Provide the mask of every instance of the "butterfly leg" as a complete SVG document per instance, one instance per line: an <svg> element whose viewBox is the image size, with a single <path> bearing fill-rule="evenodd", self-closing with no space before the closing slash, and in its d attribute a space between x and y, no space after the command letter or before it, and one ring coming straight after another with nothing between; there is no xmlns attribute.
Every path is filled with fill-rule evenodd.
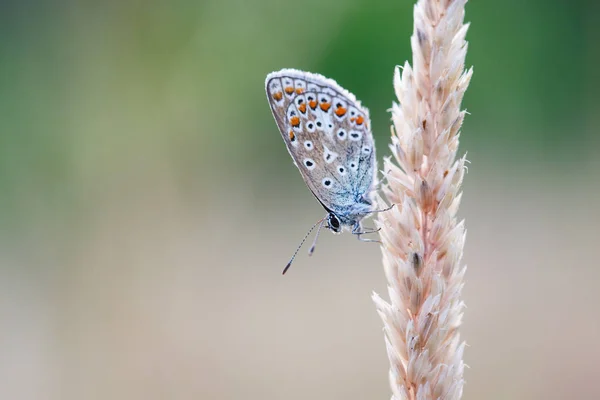
<svg viewBox="0 0 600 400"><path fill-rule="evenodd" d="M381 243L381 241L374 239L369 239L361 238L361 235L368 234L376 233L380 231L381 229L382 228L361 231L361 228L360 223L356 223L358 224L355 224L352 230L352 234L357 235L357 239L363 242L370 242Z"/></svg>
<svg viewBox="0 0 600 400"><path fill-rule="evenodd" d="M392 205L384 209L370 211L365 213L366 214L372 214L376 213L385 212L391 210L395 205L396 204L392 204Z"/></svg>
<svg viewBox="0 0 600 400"><path fill-rule="evenodd" d="M370 242L377 243L381 244L382 242L380 240L374 239L362 238L360 232L357 236L358 240L362 242Z"/></svg>

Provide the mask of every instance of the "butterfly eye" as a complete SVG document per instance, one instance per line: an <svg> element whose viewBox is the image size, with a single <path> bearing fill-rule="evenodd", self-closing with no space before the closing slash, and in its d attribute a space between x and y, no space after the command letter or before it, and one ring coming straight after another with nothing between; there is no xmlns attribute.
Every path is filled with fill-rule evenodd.
<svg viewBox="0 0 600 400"><path fill-rule="evenodd" d="M345 167L343 166L338 166L337 171L338 169L338 173L342 176L346 175L347 172Z"/></svg>
<svg viewBox="0 0 600 400"><path fill-rule="evenodd" d="M351 162L349 166L350 169L354 171L356 171L358 168L358 166L356 162Z"/></svg>
<svg viewBox="0 0 600 400"><path fill-rule="evenodd" d="M330 213L328 217L328 224L329 228L333 230L335 232L340 232L340 222L336 215L332 213Z"/></svg>
<svg viewBox="0 0 600 400"><path fill-rule="evenodd" d="M337 133L337 137L341 140L345 140L346 138L346 131L344 129L340 129Z"/></svg>
<svg viewBox="0 0 600 400"><path fill-rule="evenodd" d="M322 181L323 186L327 188L331 187L332 183L332 180L329 178L324 178Z"/></svg>
<svg viewBox="0 0 600 400"><path fill-rule="evenodd" d="M313 143L309 140L308 140L304 142L304 145L307 150L312 150L313 148Z"/></svg>

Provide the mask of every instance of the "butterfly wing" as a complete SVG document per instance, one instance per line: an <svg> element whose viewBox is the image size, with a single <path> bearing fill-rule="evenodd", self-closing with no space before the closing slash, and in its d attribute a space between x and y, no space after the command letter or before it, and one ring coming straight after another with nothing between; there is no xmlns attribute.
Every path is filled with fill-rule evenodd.
<svg viewBox="0 0 600 400"><path fill-rule="evenodd" d="M332 211L347 210L366 197L373 187L376 168L375 146L370 127L369 113L352 94L342 88L334 81L320 75L291 69L285 69L269 74L266 79L266 92L272 112L288 150L308 187L323 205Z"/></svg>

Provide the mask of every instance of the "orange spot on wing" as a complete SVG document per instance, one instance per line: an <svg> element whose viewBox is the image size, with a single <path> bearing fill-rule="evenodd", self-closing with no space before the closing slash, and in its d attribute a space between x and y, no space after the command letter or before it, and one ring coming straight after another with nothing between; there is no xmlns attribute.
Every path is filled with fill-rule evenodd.
<svg viewBox="0 0 600 400"><path fill-rule="evenodd" d="M350 120L352 122L353 122L357 119L355 117L351 117Z"/></svg>
<svg viewBox="0 0 600 400"><path fill-rule="evenodd" d="M283 95L281 91L277 92L274 92L272 96L274 100L279 101L282 99Z"/></svg>
<svg viewBox="0 0 600 400"><path fill-rule="evenodd" d="M300 118L297 116L293 116L295 117L290 118L290 122L293 127L298 127L300 124Z"/></svg>
<svg viewBox="0 0 600 400"><path fill-rule="evenodd" d="M294 92L294 88L290 86L289 86L284 89L287 94L290 95Z"/></svg>
<svg viewBox="0 0 600 400"><path fill-rule="evenodd" d="M331 106L331 104L329 103L321 103L320 107L323 111L327 112Z"/></svg>
<svg viewBox="0 0 600 400"><path fill-rule="evenodd" d="M316 100L313 100L309 101L309 104L310 108L314 110L316 108L317 104Z"/></svg>
<svg viewBox="0 0 600 400"><path fill-rule="evenodd" d="M302 94L304 91L304 89L300 87L298 88L296 88L296 93L298 94Z"/></svg>
<svg viewBox="0 0 600 400"><path fill-rule="evenodd" d="M335 112L335 114L339 117L341 117L346 114L347 110L343 107L338 107Z"/></svg>
<svg viewBox="0 0 600 400"><path fill-rule="evenodd" d="M358 116L356 119L356 124L358 125L362 125L364 121L364 118L362 116Z"/></svg>
<svg viewBox="0 0 600 400"><path fill-rule="evenodd" d="M306 105L307 104L303 103L299 105L298 108L299 111L304 114L305 112L306 114Z"/></svg>
<svg viewBox="0 0 600 400"><path fill-rule="evenodd" d="M290 131L289 133L289 137L292 142L295 139L295 135L293 131Z"/></svg>

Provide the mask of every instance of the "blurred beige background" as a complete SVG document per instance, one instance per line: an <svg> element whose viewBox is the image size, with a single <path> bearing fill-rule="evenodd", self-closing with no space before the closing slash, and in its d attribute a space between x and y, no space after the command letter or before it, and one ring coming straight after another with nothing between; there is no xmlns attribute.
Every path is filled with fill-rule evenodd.
<svg viewBox="0 0 600 400"><path fill-rule="evenodd" d="M390 398L382 326L370 298L371 292L386 293L378 246L324 232L313 258L302 251L286 277L279 274L309 226L324 214L303 184L283 145L263 94L264 76L272 70L294 67L327 74L356 94L371 110L379 158L386 156L393 67L410 57L411 0L351 0L345 3L311 0L302 3L271 0L244 2L240 0L87 2L3 1L0 12L0 333L0 399L339 399ZM461 211L468 228L465 262L469 265L463 297L467 305L462 336L468 342L465 399L599 399L600 324L597 256L600 196L598 120L599 9L595 2L513 1L471 1L466 16L472 23L468 61L476 71L464 104L471 113L464 126L461 147L471 161Z"/></svg>

